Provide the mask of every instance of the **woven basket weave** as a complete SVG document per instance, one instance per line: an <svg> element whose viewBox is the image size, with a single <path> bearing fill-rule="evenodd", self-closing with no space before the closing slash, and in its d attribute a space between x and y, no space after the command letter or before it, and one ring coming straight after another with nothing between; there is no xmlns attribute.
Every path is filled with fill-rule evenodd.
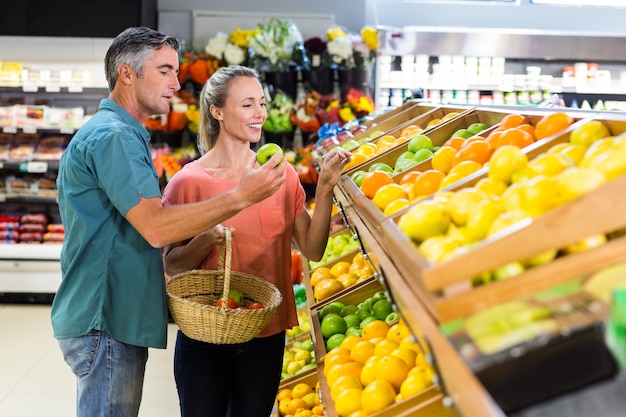
<svg viewBox="0 0 626 417"><path fill-rule="evenodd" d="M247 342L260 333L265 327L282 301L282 294L273 284L261 278L246 273L231 271L232 240L230 230L226 227L226 241L220 252L218 270L192 270L177 275L168 280L166 285L169 309L173 319L185 335L193 339L214 344L234 344ZM227 295L231 287L240 291L248 302L255 301L263 304L264 308L247 310L231 309L224 302L221 307L216 306L216 302Z"/></svg>

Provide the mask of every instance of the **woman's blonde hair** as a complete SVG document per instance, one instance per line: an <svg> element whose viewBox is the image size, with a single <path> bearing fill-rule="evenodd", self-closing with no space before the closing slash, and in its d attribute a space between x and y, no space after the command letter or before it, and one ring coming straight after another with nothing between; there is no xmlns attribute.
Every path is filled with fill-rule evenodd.
<svg viewBox="0 0 626 417"><path fill-rule="evenodd" d="M202 155L214 147L217 141L220 130L220 122L213 117L210 110L212 105L218 108L224 108L229 94L231 85L233 80L238 77L253 77L260 81L259 73L254 69L239 65L231 65L222 68L213 74L205 84L200 95L200 116L197 143L198 149Z"/></svg>

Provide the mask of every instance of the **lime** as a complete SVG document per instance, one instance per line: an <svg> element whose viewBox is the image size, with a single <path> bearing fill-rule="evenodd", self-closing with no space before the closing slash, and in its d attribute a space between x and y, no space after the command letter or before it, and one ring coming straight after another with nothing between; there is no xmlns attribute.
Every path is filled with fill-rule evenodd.
<svg viewBox="0 0 626 417"><path fill-rule="evenodd" d="M355 314L358 309L358 307L354 305L346 305L340 312L339 314L343 317L344 317L351 314Z"/></svg>
<svg viewBox="0 0 626 417"><path fill-rule="evenodd" d="M361 319L355 314L349 314L344 317L344 321L345 321L348 328L351 327L359 326Z"/></svg>
<svg viewBox="0 0 626 417"><path fill-rule="evenodd" d="M339 314L342 309L338 306L332 303L326 305L320 310L319 315L320 320L323 320L328 314L332 313Z"/></svg>
<svg viewBox="0 0 626 417"><path fill-rule="evenodd" d="M393 313L393 308L392 304L389 300L383 299L379 299L381 300L376 301L372 307L372 311L375 317L380 320L384 320L392 311Z"/></svg>
<svg viewBox="0 0 626 417"><path fill-rule="evenodd" d="M332 335L342 333L340 334L345 334L348 326L344 320L339 314L335 313L328 313L322 320L320 327L321 332L323 337L326 339L330 338Z"/></svg>
<svg viewBox="0 0 626 417"><path fill-rule="evenodd" d="M361 336L362 334L362 330L360 327L356 326L357 327L349 327L346 331L345 335L346 337L352 335Z"/></svg>
<svg viewBox="0 0 626 417"><path fill-rule="evenodd" d="M357 310L355 314L362 320L368 317L372 316L372 311L366 308L362 307L358 309Z"/></svg>
<svg viewBox="0 0 626 417"><path fill-rule="evenodd" d="M309 339L304 341L301 344L301 348L310 352L313 351L314 347L313 341Z"/></svg>
<svg viewBox="0 0 626 417"><path fill-rule="evenodd" d="M328 338L326 342L326 348L327 352L328 352L335 348L340 346L346 336L345 335L341 333L337 333Z"/></svg>

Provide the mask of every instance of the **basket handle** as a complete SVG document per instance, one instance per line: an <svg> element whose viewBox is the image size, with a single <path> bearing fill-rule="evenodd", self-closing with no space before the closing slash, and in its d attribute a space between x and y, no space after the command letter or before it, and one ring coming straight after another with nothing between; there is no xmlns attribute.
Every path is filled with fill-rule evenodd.
<svg viewBox="0 0 626 417"><path fill-rule="evenodd" d="M221 246L219 259L218 262L218 270L224 270L224 285L223 296L222 309L228 308L227 304L230 285L231 264L232 252L232 242L231 227L224 227L225 241L224 245Z"/></svg>

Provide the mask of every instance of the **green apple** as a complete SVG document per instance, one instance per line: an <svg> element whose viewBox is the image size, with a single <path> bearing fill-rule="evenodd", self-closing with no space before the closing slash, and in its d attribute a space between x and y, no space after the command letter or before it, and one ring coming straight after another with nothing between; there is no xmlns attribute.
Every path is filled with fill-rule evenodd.
<svg viewBox="0 0 626 417"><path fill-rule="evenodd" d="M391 312L385 317L384 321L389 325L391 325L398 321L400 318L400 317L399 313L395 312Z"/></svg>
<svg viewBox="0 0 626 417"><path fill-rule="evenodd" d="M361 145L360 144L357 140L351 139L349 139L342 143L341 143L340 147L346 150L351 151L359 147Z"/></svg>
<svg viewBox="0 0 626 417"><path fill-rule="evenodd" d="M366 171L360 170L355 172L354 172L351 177L352 181L360 188L363 178L367 173Z"/></svg>
<svg viewBox="0 0 626 417"><path fill-rule="evenodd" d="M433 152L431 150L425 149L419 149L414 155L413 160L419 163L420 162L424 161L431 158L433 156Z"/></svg>
<svg viewBox="0 0 626 417"><path fill-rule="evenodd" d="M488 128L487 124L479 122L476 122L467 127L467 130L471 132L474 136L485 130Z"/></svg>
<svg viewBox="0 0 626 417"><path fill-rule="evenodd" d="M419 134L410 138L408 144L408 151L415 153L421 149L426 149L432 152L433 148L433 144L431 140L428 136Z"/></svg>
<svg viewBox="0 0 626 417"><path fill-rule="evenodd" d="M244 295L239 290L235 289L229 289L229 294L227 295L241 306L245 305L244 304Z"/></svg>
<svg viewBox="0 0 626 417"><path fill-rule="evenodd" d="M467 139L474 135L472 132L467 129L459 129L452 134L451 137L461 137Z"/></svg>
<svg viewBox="0 0 626 417"><path fill-rule="evenodd" d="M379 137L386 133L380 130L376 130L368 135L368 136L370 139L374 139Z"/></svg>
<svg viewBox="0 0 626 417"><path fill-rule="evenodd" d="M418 162L412 159L405 159L403 160L398 160L395 165L394 170L394 174L396 174L400 172L402 172L418 164Z"/></svg>
<svg viewBox="0 0 626 417"><path fill-rule="evenodd" d="M274 143L266 143L257 150L256 155L257 160L259 164L264 165L268 160L272 158L274 154L279 153L282 155L284 155L282 148L278 145ZM282 162L282 157L281 160Z"/></svg>
<svg viewBox="0 0 626 417"><path fill-rule="evenodd" d="M382 162L378 162L371 165L368 170L369 172L378 171L384 171L389 173L393 173L393 168L387 164Z"/></svg>
<svg viewBox="0 0 626 417"><path fill-rule="evenodd" d="M407 159L413 159L415 153L407 150L397 157L399 158L396 159L396 163L399 161Z"/></svg>
<svg viewBox="0 0 626 417"><path fill-rule="evenodd" d="M493 271L493 275L496 280L501 280L513 277L519 275L525 271L524 265L520 262L514 261L497 268Z"/></svg>

